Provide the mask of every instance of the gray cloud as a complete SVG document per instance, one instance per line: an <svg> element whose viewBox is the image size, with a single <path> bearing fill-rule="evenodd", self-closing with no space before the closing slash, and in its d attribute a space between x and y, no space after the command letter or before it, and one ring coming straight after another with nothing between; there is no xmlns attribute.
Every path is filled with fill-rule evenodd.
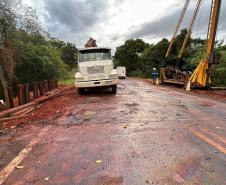
<svg viewBox="0 0 226 185"><path fill-rule="evenodd" d="M55 37L62 39L69 42L74 42L81 47L91 35L90 34L107 16L107 9L109 5L108 1L104 0L42 0L44 11L45 13L44 18L45 26L50 33Z"/></svg>
<svg viewBox="0 0 226 185"><path fill-rule="evenodd" d="M100 42L102 41L105 43L112 42L114 46L129 38L141 38L149 40L157 40L163 37L171 36L179 16L184 0L175 0L177 3L170 7L165 15L161 15L154 21L147 22L143 24L132 27L128 29L127 33L120 33L120 32L109 35L107 33L99 34L104 22L107 24L110 19L118 14L126 1L124 0L116 0L111 3L107 0L40 0L38 5L42 5L42 15L44 24L47 29L53 36L66 41L75 42L78 46L82 46L88 38L92 36L97 38ZM205 0L205 6L203 7L196 25L194 29L194 33L206 34L209 11L209 2L212 0ZM189 9L182 28L186 27L190 21L194 5L193 3L190 9ZM220 23L219 30L226 28L226 23L222 18L226 16L226 12L222 11L221 19ZM117 7L114 12L109 12L110 6ZM226 8L226 3L224 3L222 9L222 10ZM103 35L107 36L107 39L102 39Z"/></svg>
<svg viewBox="0 0 226 185"><path fill-rule="evenodd" d="M157 37L159 38L171 36L175 28L177 22L179 18L181 12L181 8L178 8L171 13L161 17L155 21L147 22L136 27L132 29L134 30L126 37L129 38L145 38L143 37L153 38ZM202 7L199 13L199 15L196 21L196 24L194 28L194 34L201 35L206 34L207 27L208 23L209 13L210 7L208 3L207 3L202 6ZM226 3L223 3L222 7L221 16L219 23L219 30L220 32L224 30L225 32L226 28L226 24L223 20L223 19L226 15L226 11L222 11L226 8ZM181 28L185 28L189 25L194 9L194 5L189 9L188 9L187 13Z"/></svg>
<svg viewBox="0 0 226 185"><path fill-rule="evenodd" d="M104 12L104 10L107 5L106 1L104 0L82 0L84 1L78 0L51 0L46 1L43 1L44 3L45 10L47 11L48 15L46 22L54 29L55 29L54 25L53 24L64 26L68 28L72 32L82 32L90 28L96 24L101 19ZM51 30L51 31L55 31L56 30Z"/></svg>

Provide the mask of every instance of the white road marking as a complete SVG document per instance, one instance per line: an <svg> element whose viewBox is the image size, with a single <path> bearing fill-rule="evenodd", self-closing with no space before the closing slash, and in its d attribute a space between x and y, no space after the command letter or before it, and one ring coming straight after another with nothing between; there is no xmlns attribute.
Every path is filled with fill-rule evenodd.
<svg viewBox="0 0 226 185"><path fill-rule="evenodd" d="M0 185L4 184L3 183L14 170L26 157L30 152L35 145L40 142L40 141L48 130L50 129L50 126L43 128L39 133L36 138L29 143L14 159L0 172Z"/></svg>

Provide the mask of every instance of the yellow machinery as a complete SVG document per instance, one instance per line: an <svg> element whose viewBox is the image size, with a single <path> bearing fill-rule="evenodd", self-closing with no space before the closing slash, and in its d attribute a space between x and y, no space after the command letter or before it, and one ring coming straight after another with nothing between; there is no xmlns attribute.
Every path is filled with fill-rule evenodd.
<svg viewBox="0 0 226 185"><path fill-rule="evenodd" d="M219 58L214 51L215 41L216 37L216 33L218 24L220 11L221 5L221 0L212 0L211 12L209 24L207 39L206 50L203 58L196 69L194 71L189 80L189 81L188 85L193 84L203 87L208 86L210 82L210 72L209 70L212 64L216 64L219 63Z"/></svg>
<svg viewBox="0 0 226 185"><path fill-rule="evenodd" d="M162 82L169 83L173 83L183 85L188 84L187 89L190 89L190 84L203 87L209 85L210 79L210 70L211 65L219 63L219 56L215 54L214 49L217 28L219 17L220 10L221 6L221 0L212 0L211 10L208 31L206 49L204 56L198 67L194 70L193 74L188 74L190 73L180 71L178 68L173 67L169 67L161 68L160 73L160 77ZM188 41L191 36L192 30L199 11L201 6L202 0L197 0L197 4L190 24L187 29L187 33L184 40L182 47L179 54L179 62L183 55L183 54L187 46ZM186 0L179 20L169 46L165 57L168 57L172 49L177 34L184 17L189 4L191 0Z"/></svg>
<svg viewBox="0 0 226 185"><path fill-rule="evenodd" d="M190 1L191 0L186 0L182 11L178 22L176 26L176 28L170 42L170 44L167 51L165 58L167 58L169 55L171 51L173 45L175 41L175 39L176 37L182 22L184 18L186 12L188 8Z"/></svg>
<svg viewBox="0 0 226 185"><path fill-rule="evenodd" d="M173 67L166 67L160 69L160 78L163 83L168 83L181 85L185 85L189 79L191 73L185 71L181 71L177 68ZM192 32L193 27L199 11L202 1L203 0L198 0L197 3L195 11L190 24L187 30L187 33L182 47L180 51L179 57L179 61L180 61L186 48L188 42ZM173 35L168 48L165 58L167 58L169 55L172 49L175 39L180 28L182 22L184 18L186 12L188 8L190 1L191 0L186 0L182 11L180 17Z"/></svg>
<svg viewBox="0 0 226 185"><path fill-rule="evenodd" d="M191 36L195 21L197 17L199 10L201 6L202 0L198 0L193 16L190 24L187 30L187 34L186 35L181 49L179 55L179 60L181 59L186 48L188 43L189 39Z"/></svg>

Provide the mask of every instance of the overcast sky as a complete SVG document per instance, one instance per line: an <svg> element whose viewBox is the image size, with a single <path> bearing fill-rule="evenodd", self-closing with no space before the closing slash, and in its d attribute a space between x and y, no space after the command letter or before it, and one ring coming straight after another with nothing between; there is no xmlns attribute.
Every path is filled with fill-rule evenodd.
<svg viewBox="0 0 226 185"><path fill-rule="evenodd" d="M125 40L129 38L140 38L150 43L159 41L163 37L170 38L173 32L181 11L184 4L185 0L22 0L27 4L36 9L45 29L53 36L62 40L75 43L79 47L83 46L86 41L91 37L96 38L98 46L106 46L111 47L113 50L118 46L124 43ZM198 37L206 36L208 19L210 8L211 0L204 0L193 32L193 36ZM182 27L185 28L189 22L194 9L194 6L197 0L191 0L190 6L186 16ZM221 39L225 38L226 22L221 19L219 29L219 38ZM226 17L226 11L222 11L221 16L222 17ZM222 6L222 10L226 8L226 2Z"/></svg>

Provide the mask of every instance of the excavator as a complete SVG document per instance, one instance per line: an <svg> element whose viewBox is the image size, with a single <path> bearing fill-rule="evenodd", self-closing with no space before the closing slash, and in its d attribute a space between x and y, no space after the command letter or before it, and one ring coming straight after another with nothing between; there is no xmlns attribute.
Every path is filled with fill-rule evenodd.
<svg viewBox="0 0 226 185"><path fill-rule="evenodd" d="M168 67L160 69L160 78L163 83L173 83L183 85L186 87L186 90L190 91L191 87L209 87L211 83L210 77L211 73L211 65L219 63L220 59L219 55L215 51L215 45L217 28L219 20L219 16L221 7L221 0L212 0L211 7L208 29L205 52L202 59L197 67L193 73L185 72L181 71L176 67ZM201 6L202 0L197 0L197 4L192 18L189 27L187 28L187 32L181 49L179 54L178 61L182 58L187 45L188 41L191 36L194 25L199 11ZM169 45L165 58L168 57L172 49L176 37L184 17L189 5L190 0L186 0L181 14L175 30Z"/></svg>

